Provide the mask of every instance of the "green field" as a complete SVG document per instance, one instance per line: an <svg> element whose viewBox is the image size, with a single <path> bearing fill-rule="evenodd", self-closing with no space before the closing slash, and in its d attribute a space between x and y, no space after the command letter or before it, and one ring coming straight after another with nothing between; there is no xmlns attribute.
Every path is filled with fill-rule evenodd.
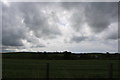
<svg viewBox="0 0 120 80"><path fill-rule="evenodd" d="M3 64L2 67L3 65L3 75L2 73L3 78L46 78L47 63L49 63L49 78L109 78L110 76L110 65L112 62L113 66L113 71L112 69L113 74L113 78L120 78L120 75L118 73L118 68L119 60L42 60L26 59L4 59L2 60Z"/></svg>

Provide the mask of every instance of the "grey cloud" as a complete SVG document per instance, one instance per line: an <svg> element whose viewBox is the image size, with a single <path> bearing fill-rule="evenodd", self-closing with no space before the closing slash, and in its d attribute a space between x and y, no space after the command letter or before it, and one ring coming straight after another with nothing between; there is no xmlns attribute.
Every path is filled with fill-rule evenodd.
<svg viewBox="0 0 120 80"><path fill-rule="evenodd" d="M113 32L105 32L109 35L104 36L106 37L106 39L118 40L120 38L120 34L118 30L117 30Z"/></svg>
<svg viewBox="0 0 120 80"><path fill-rule="evenodd" d="M41 12L41 9L48 6L50 4L46 3L32 3L26 2L28 3L20 2L11 2L9 7L4 4L3 3L2 10L3 14L2 15L2 23L3 21L2 26L2 45L11 46L23 46L22 40L25 39L26 41L28 37L27 33L29 33L29 31L33 31L34 35L39 38L49 39L50 38L54 38L57 36L55 35L60 35L60 31L55 25L51 25L51 27L48 23L48 18L52 16L50 15L46 15ZM23 23L20 21L23 20ZM44 5L45 4L47 5Z"/></svg>
<svg viewBox="0 0 120 80"><path fill-rule="evenodd" d="M103 31L113 22L117 22L118 12L118 3L116 2L76 2L78 3L74 2L70 3L63 2L62 4L63 8L64 8L69 11L72 11L73 13L71 17L71 21L72 27L78 31L84 23L88 23L88 24L93 32L98 33Z"/></svg>
<svg viewBox="0 0 120 80"><path fill-rule="evenodd" d="M48 20L50 16L51 18L51 15L45 15L45 14L41 12L41 7L44 7L48 6L50 4L47 5L41 6L41 4L43 5L43 3L40 3L39 4L35 3L21 3L20 6L20 8L23 14L25 24L27 24L25 25L31 29L29 30L32 30L37 37L42 37L49 38L53 37L57 35L60 35L60 30L56 27L54 27L55 25L50 26L48 23L49 21Z"/></svg>
<svg viewBox="0 0 120 80"><path fill-rule="evenodd" d="M2 42L2 3L0 3L0 48L1 50Z"/></svg>
<svg viewBox="0 0 120 80"><path fill-rule="evenodd" d="M36 46L36 48L41 47L45 47L45 45L36 38L34 37L36 36L30 36L32 37L27 37L26 41L27 39L27 43L28 42L32 44L31 48L35 48Z"/></svg>
<svg viewBox="0 0 120 80"><path fill-rule="evenodd" d="M118 39L118 51L120 54L120 39Z"/></svg>
<svg viewBox="0 0 120 80"><path fill-rule="evenodd" d="M116 22L117 21L118 13L118 6L117 2L100 2L98 3L90 3L90 5L87 5L86 9L85 10L86 19L92 30L97 33L97 32L101 32L105 30L107 27L108 29L108 27L112 22Z"/></svg>
<svg viewBox="0 0 120 80"><path fill-rule="evenodd" d="M25 47L21 46L5 46L3 45L1 50L3 51L1 52L15 52L17 48L18 49L23 49Z"/></svg>
<svg viewBox="0 0 120 80"><path fill-rule="evenodd" d="M82 41L84 41L88 38L84 36L73 36L70 41L70 42L74 42L78 43Z"/></svg>
<svg viewBox="0 0 120 80"><path fill-rule="evenodd" d="M90 28L93 33L94 31L94 34L98 34L105 31L106 33L105 35L101 35L105 38L103 39L118 39L119 37L119 32L118 35L116 31L114 32L110 32L109 30L109 33L107 32L108 28L112 23L117 22L118 22L118 3L116 2L84 2L86 3L82 2L73 2L69 3L63 2L62 5L62 7L70 12L72 12L72 16L70 18L71 23L71 27L76 31L81 33L81 29L84 28L83 24L86 23L87 23ZM92 37L92 36L83 37L75 36L72 39L71 37L71 42L78 42L88 39L93 40Z"/></svg>
<svg viewBox="0 0 120 80"><path fill-rule="evenodd" d="M13 50L9 50L4 49L0 50L0 52L4 53L5 51L5 53L8 52L16 52Z"/></svg>
<svg viewBox="0 0 120 80"><path fill-rule="evenodd" d="M114 40L118 39L118 34L117 33L113 33L109 35L105 38L109 39L113 39Z"/></svg>
<svg viewBox="0 0 120 80"><path fill-rule="evenodd" d="M72 10L76 8L80 8L80 6L84 6L84 3L80 2L62 2L61 5L62 7L68 10Z"/></svg>
<svg viewBox="0 0 120 80"><path fill-rule="evenodd" d="M3 24L2 25L2 43L5 47L6 45L6 51L9 47L10 50L13 46L18 49L20 48L20 49L22 48L17 46L24 46L22 42L22 40L26 40L29 43L31 43L30 46L28 45L29 49L31 45L31 48L41 47L45 47L48 46L41 42L48 42L47 41L46 39L50 39L55 38L58 36L60 37L64 37L64 33L63 35L61 35L61 31L59 29L56 23L59 22L59 18L56 13L53 8L58 9L56 8L60 8L60 12L62 8L68 11L68 13L72 14L69 19L68 24L70 23L70 28L71 26L74 30L74 35L71 34L72 38L69 37L70 42L74 42L78 43L82 41L87 41L85 40L91 39L92 42L93 38L97 38L94 35L90 36L75 36L80 33L78 32L83 33L80 31L85 30L81 28L84 28L83 24L86 23L87 23L89 28L94 32L93 34L101 33L102 31L106 31L108 27L111 23L117 22L117 3L109 3L111 2L105 3L85 3L75 2L67 3L63 2L60 6L53 5L57 3L39 3L33 2L35 3L27 2L21 2L17 3L10 3L10 5L8 8L7 6L3 4L2 9L3 10L2 19ZM104 36L108 39L116 39L117 37L117 33L113 32L114 33L109 34L106 36ZM44 13L40 10L44 10L48 9L47 14ZM50 25L49 22L52 21L56 24L54 24ZM34 32L33 33L31 37L30 31ZM40 40L36 40L39 39L37 38L42 39L40 43ZM21 22L23 19L23 23ZM61 15L60 13L59 17Z"/></svg>
<svg viewBox="0 0 120 80"><path fill-rule="evenodd" d="M77 31L79 31L82 25L84 24L85 20L85 15L84 11L86 3L78 2L64 2L60 5L67 10L72 14L70 18L70 21L71 27Z"/></svg>
<svg viewBox="0 0 120 80"><path fill-rule="evenodd" d="M120 1L118 4L118 37L120 40Z"/></svg>
<svg viewBox="0 0 120 80"><path fill-rule="evenodd" d="M82 26L85 22L84 13L83 14L83 10L82 7L80 11L76 10L76 13L75 11L71 17L71 22L72 28L76 30L76 31L80 31L80 30Z"/></svg>
<svg viewBox="0 0 120 80"><path fill-rule="evenodd" d="M45 47L45 45L35 45L31 46L31 48L36 48Z"/></svg>
<svg viewBox="0 0 120 80"><path fill-rule="evenodd" d="M24 24L23 26L18 18L19 15L17 14L19 14L18 11L17 12L15 8L11 6L12 7L8 7L3 4L2 7L2 45L5 45L10 46L8 45L13 46L22 46L23 45L21 39L25 38L25 33L26 35L27 30L24 26Z"/></svg>

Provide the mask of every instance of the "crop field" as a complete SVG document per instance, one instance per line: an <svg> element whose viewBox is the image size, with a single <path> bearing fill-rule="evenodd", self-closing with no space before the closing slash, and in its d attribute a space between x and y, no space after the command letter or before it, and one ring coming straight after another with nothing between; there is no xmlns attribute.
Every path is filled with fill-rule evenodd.
<svg viewBox="0 0 120 80"><path fill-rule="evenodd" d="M45 77L49 76L49 78L109 78L111 75L114 78L120 78L119 71L118 66L119 68L119 60L42 60L26 59L3 59L2 62L3 62L2 65L3 69L2 70L2 77L5 78L47 78ZM112 64L112 70L110 66L110 65ZM49 64L49 67L46 65Z"/></svg>

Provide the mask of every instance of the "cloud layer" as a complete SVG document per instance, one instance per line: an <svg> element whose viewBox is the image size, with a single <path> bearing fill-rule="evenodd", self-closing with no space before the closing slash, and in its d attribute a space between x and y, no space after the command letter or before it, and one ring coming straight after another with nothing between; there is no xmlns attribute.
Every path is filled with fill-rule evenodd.
<svg viewBox="0 0 120 80"><path fill-rule="evenodd" d="M87 51L88 46L87 44L83 44L83 43L87 42L86 43L95 45L96 43L100 43L105 45L102 45L105 49L102 49L102 47L95 48L99 51L104 51L106 50L115 52L118 50L110 47L116 47L117 49L118 31L118 3L114 2L95 2L97 3L91 2L92 3L85 2L87 3L81 2L37 2L39 3L35 2L34 3L30 2L12 2L10 3L2 3L2 44L5 48L6 49L14 49L11 47L15 47L17 51L23 50L30 51L38 51L51 50L49 51L66 50L75 51L75 50L80 52L81 50L80 49L76 50L78 48L84 46L85 52L88 51L96 50L94 49L89 47ZM106 41L110 42L109 44L104 42L106 42ZM22 47L22 49L20 48L17 47ZM58 48L57 48L59 45L59 50ZM78 46L77 44L79 44L79 47ZM60 46L64 46L62 47L60 47ZM115 45L112 44L114 43Z"/></svg>

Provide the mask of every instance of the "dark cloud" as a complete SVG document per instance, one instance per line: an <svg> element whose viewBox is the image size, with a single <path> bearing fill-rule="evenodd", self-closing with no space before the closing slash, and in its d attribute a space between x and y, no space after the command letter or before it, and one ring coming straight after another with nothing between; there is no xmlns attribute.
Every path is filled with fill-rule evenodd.
<svg viewBox="0 0 120 80"><path fill-rule="evenodd" d="M112 23L117 21L118 13L118 6L117 2L101 2L97 3L93 2L95 3L90 3L90 4L86 6L85 11L86 19L91 28L94 32L98 33L105 30L107 27L108 29L108 26Z"/></svg>
<svg viewBox="0 0 120 80"><path fill-rule="evenodd" d="M80 6L83 6L83 8L86 3L80 2L62 2L61 5L62 7L68 10L73 10L77 8L80 8Z"/></svg>
<svg viewBox="0 0 120 80"><path fill-rule="evenodd" d="M20 20L18 11L16 11L16 8L12 6L9 7L3 4L2 9L2 43L3 45L12 46L22 46L23 45L21 40L25 38L25 35L27 31L26 26L25 28L23 24L21 24L21 20Z"/></svg>
<svg viewBox="0 0 120 80"><path fill-rule="evenodd" d="M117 30L112 31L114 32L109 32L107 36L106 35L106 39L111 39L116 40L120 39L120 33L117 27ZM106 31L106 33L107 33L107 32Z"/></svg>
<svg viewBox="0 0 120 80"><path fill-rule="evenodd" d="M84 41L88 38L84 36L74 36L72 37L70 42L74 42L79 43L79 42Z"/></svg>
<svg viewBox="0 0 120 80"><path fill-rule="evenodd" d="M118 51L120 54L120 39L118 39Z"/></svg>
<svg viewBox="0 0 120 80"><path fill-rule="evenodd" d="M67 2L69 3L64 2L61 4L63 8L70 12L72 14L70 18L71 23L70 23L72 28L77 32L81 33L82 28L84 28L84 26L83 25L87 23L88 25L88 26L93 33L94 31L94 34L100 34L100 33L105 31L105 35L103 35L101 36L105 38L103 39L118 39L119 36L116 30L112 31L113 32L108 31L109 27L112 23L118 22L118 3L116 2L84 2L86 3L82 2ZM86 39L91 39L92 37L93 36L81 37L77 36L73 36L71 39L71 41L80 42L85 40ZM114 26L112 27L116 27L118 26ZM96 38L95 36L94 38Z"/></svg>
<svg viewBox="0 0 120 80"><path fill-rule="evenodd" d="M109 39L117 40L118 39L118 35L115 31L115 33L111 33L113 34L107 36L106 38Z"/></svg>
<svg viewBox="0 0 120 80"><path fill-rule="evenodd" d="M118 13L118 3L116 2L76 2L78 3L74 2L70 3L63 2L62 4L63 8L64 8L69 11L73 12L73 13L71 17L71 23L73 28L77 30L79 30L84 23L88 23L89 26L93 32L98 33L104 31L112 22L116 22L117 21Z"/></svg>
<svg viewBox="0 0 120 80"><path fill-rule="evenodd" d="M12 3L11 1L10 6L6 6L8 5L3 4L2 9L3 14L2 15L2 44L8 46L23 46L23 44L22 40L28 40L28 35L29 37L28 33L31 31L34 33L32 34L39 38L50 39L48 38L53 38L57 35L60 35L60 30L54 25L49 25L49 21L48 18L52 16L50 15L45 15L45 14L41 12L41 9L48 6L48 5L45 6L44 3L32 3L26 2L28 3L20 2L18 3L14 2ZM45 3L47 4L49 3Z"/></svg>

